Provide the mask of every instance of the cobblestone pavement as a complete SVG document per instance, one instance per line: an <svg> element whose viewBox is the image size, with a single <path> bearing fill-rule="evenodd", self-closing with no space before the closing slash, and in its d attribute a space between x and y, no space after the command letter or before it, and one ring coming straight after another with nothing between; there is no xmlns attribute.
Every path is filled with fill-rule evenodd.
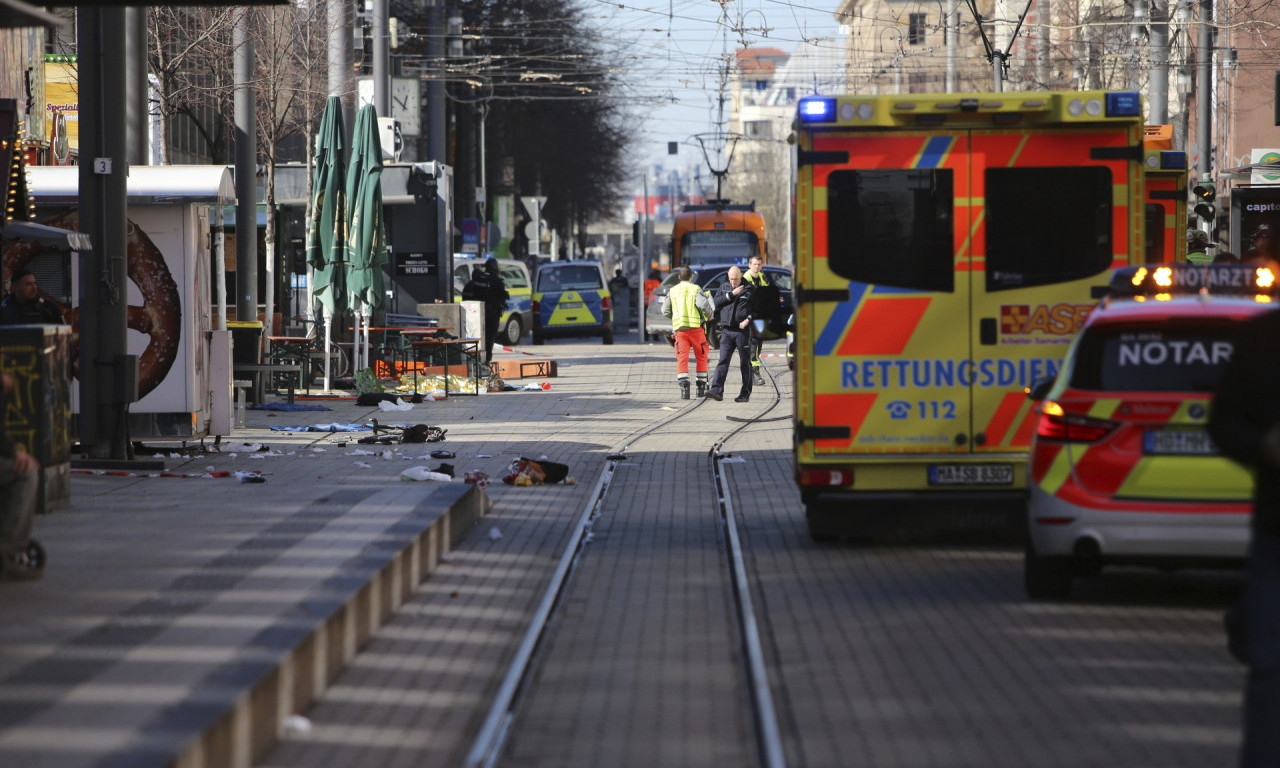
<svg viewBox="0 0 1280 768"><path fill-rule="evenodd" d="M206 766L453 766L461 764L494 689L610 452L629 436L694 404L678 400L668 347L620 340L612 347L571 339L502 355L554 357L560 365L550 390L449 398L399 415L332 401L328 412L253 412L222 451L165 459L172 473L260 469L270 474L262 485L215 479L74 475L72 506L36 521L52 560L43 582L0 585L0 764L43 766L163 765L209 728L228 727L227 748L195 752ZM1233 763L1243 671L1225 653L1219 617L1241 587L1238 574L1123 572L1082 584L1070 603L1031 603L1021 593L1021 550L1005 541L904 538L871 546L814 544L808 537L791 473L791 422L766 420L789 413L790 377L780 356L766 361L782 388L778 407L758 389L750 404L708 403L629 447L543 648L501 765L574 766L757 764L711 487L709 448L729 431L730 476L789 765L811 766L1201 766ZM440 447L454 452L456 471L481 470L491 475L489 514L458 536L426 580L360 647L333 639L315 658L345 657L343 668L280 659L281 637L323 620L318 605L358 591L388 547L440 503L437 484L400 482L402 468L440 464L425 455ZM443 426L448 440L423 446L356 446L353 434L272 431L269 426L361 422L373 418ZM260 677L311 678L323 695L309 708L285 698L219 726L218 711ZM519 488L495 482L520 454L569 463L577 484ZM351 598L360 615L386 612L387 588ZM270 451L232 450L242 443L266 445ZM282 739L268 750L258 733Z"/></svg>

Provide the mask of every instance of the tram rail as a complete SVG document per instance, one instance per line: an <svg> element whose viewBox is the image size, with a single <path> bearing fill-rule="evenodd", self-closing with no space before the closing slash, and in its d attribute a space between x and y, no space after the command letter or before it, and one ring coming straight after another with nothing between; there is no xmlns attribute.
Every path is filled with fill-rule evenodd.
<svg viewBox="0 0 1280 768"><path fill-rule="evenodd" d="M638 441L695 413L707 403L704 398L655 423L633 433L612 448L605 461L605 465L581 512L575 519L570 536L558 560L557 565L499 685L464 763L467 768L490 768L498 762L518 713L523 692L537 665L539 647L589 542L592 524L601 514L619 464L627 460L626 451ZM721 523L724 529L726 563L730 573L739 643L745 660L743 675L749 695L760 765L764 768L782 768L786 765L778 720L772 699L761 639L734 513L732 494L722 464L733 455L724 453L724 446L753 423L776 420L765 417L781 405L781 390L771 370L762 365L775 394L771 403L753 418L725 417L735 425L714 442L707 456Z"/></svg>

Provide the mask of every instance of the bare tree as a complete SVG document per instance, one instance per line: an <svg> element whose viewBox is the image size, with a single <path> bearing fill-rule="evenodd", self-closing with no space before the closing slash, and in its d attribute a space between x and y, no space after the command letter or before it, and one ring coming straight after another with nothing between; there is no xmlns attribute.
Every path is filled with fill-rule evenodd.
<svg viewBox="0 0 1280 768"><path fill-rule="evenodd" d="M267 284L263 293L267 322L274 316L278 257L276 216L275 171L286 143L299 137L309 161L309 140L323 105L327 75L318 63L326 60L327 31L324 6L316 2L258 8L252 17L251 32L256 59L254 84L257 108L258 152L264 175L265 205L267 212L264 240Z"/></svg>
<svg viewBox="0 0 1280 768"><path fill-rule="evenodd" d="M179 159L208 158L215 163L226 163L228 158L232 91L230 59L232 50L231 35L233 25L240 12L236 9L169 6L150 6L147 10L148 59L151 73L156 80L155 105L161 128L160 160L162 164L173 162L175 154L185 155ZM187 125L193 130L196 141L178 129Z"/></svg>

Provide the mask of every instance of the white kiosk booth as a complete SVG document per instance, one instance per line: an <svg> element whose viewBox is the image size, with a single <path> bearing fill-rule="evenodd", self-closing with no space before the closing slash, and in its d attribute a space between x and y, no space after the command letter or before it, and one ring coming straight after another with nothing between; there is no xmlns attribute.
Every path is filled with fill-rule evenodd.
<svg viewBox="0 0 1280 768"><path fill-rule="evenodd" d="M139 357L139 400L129 407L130 437L199 437L230 434L232 423L231 398L231 342L228 330L216 328L211 285L213 259L220 262L222 206L236 204L232 173L224 166L132 166L128 178L128 353ZM31 167L29 188L42 224L78 230L77 214L79 169L75 167ZM71 301L78 304L80 272L62 256L60 260L70 272ZM73 386L72 412L79 414L78 388ZM28 255L33 260L50 256L34 250Z"/></svg>

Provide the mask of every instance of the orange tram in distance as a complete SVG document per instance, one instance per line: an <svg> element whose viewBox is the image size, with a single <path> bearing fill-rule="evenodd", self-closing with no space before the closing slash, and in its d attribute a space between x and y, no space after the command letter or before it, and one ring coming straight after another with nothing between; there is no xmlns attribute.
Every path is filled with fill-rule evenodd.
<svg viewBox="0 0 1280 768"><path fill-rule="evenodd" d="M686 265L733 263L745 265L750 256L759 254L769 263L765 220L762 214L756 211L754 202L749 204L734 204L719 200L704 204L689 204L676 216L673 227L670 268L676 269Z"/></svg>

